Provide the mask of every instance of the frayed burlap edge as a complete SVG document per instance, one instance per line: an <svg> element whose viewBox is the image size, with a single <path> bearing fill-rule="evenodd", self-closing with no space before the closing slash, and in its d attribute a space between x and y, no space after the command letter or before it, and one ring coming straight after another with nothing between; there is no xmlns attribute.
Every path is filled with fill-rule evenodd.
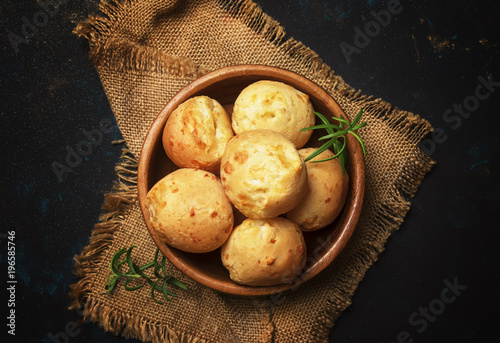
<svg viewBox="0 0 500 343"><path fill-rule="evenodd" d="M187 343L206 343L205 340L179 333L169 328L147 320L131 313L124 313L112 308L97 300L88 298L89 293L94 289L93 277L101 268L106 256L115 237L115 233L121 229L126 216L137 201L137 175L138 161L127 148L123 148L121 157L115 169L117 175L117 179L110 192L106 194L100 217L91 234L90 241L80 254L74 257L74 274L79 280L74 284L70 286L70 293L71 301L69 310L80 309L84 320L88 320L98 323L105 331L128 338L140 339L145 342L168 342L172 341ZM124 143L124 141L118 141L114 144Z"/></svg>
<svg viewBox="0 0 500 343"><path fill-rule="evenodd" d="M80 308L87 299L88 293L92 288L92 277L99 269L102 263L97 261L102 261L115 237L115 231L123 225L124 218L137 200L137 161L133 155L131 155L128 149L124 148L119 162L115 168L117 179L111 191L105 195L104 202L101 209L103 211L99 218L99 223L95 224L94 229L91 234L88 245L84 248L80 254L74 257L75 265L75 269L74 274L81 279L77 283L70 286L72 302L68 308L73 309ZM85 320L88 315L88 306L85 304ZM124 143L123 140L118 143Z"/></svg>
<svg viewBox="0 0 500 343"><path fill-rule="evenodd" d="M431 170L435 162L422 152L416 148L414 158L404 167L401 175L389 191L390 195L388 199L392 206L381 204L365 231L370 232L370 238L365 240L350 257L348 263L338 260L338 264L348 264L337 277L330 293L331 297L325 300L328 305L318 314L316 323L311 329L311 335L318 339L318 342L327 342L335 322L340 316L351 304L355 291L369 269L378 259L379 255L384 251L387 240L402 224L411 204L409 198L413 197L426 174ZM343 259L342 253L337 259ZM345 250L350 249L348 244Z"/></svg>
<svg viewBox="0 0 500 343"><path fill-rule="evenodd" d="M129 4L136 0L127 0L122 3L118 0L112 0L108 2L102 1L99 6L99 11L104 15L98 17L90 15L87 21L78 23L73 32L80 37L86 38L89 42L90 48L89 59L96 66L105 66L104 63L109 66L118 71L123 70L139 70L148 71L194 79L203 75L209 71L202 66L198 66L189 58L171 55L147 46L140 45L134 42L113 36L113 27L112 23L119 20L123 15L125 3Z"/></svg>
<svg viewBox="0 0 500 343"><path fill-rule="evenodd" d="M350 259L348 266L338 278L331 298L325 300L327 305L319 315L315 326L311 328L311 336L321 341L326 341L335 321L350 304L355 291L368 269L378 258L388 238L402 223L410 207L409 198L414 196L425 176L435 163L416 146L432 129L429 123L417 115L400 110L387 103L352 88L309 48L300 42L287 37L283 27L275 20L262 11L258 5L248 0L216 1L226 11L273 44L312 74L325 79L323 87L330 92L349 99L361 107L371 110L375 117L408 137L415 146L414 155L403 169L402 173L390 191L392 207L382 204L369 229L373 234L369 242L360 246ZM137 160L126 150L117 168L118 183L106 197L103 210L107 212L102 215L92 234L90 243L75 260L75 274L82 279L71 287L72 308L84 307L84 318L98 322L106 331L147 341L170 341L169 336L177 341L191 343L205 343L200 338L178 335L169 329L117 311L86 299L91 286L92 275L99 268L93 261L99 261L113 239L113 232L122 225L123 217L136 200L136 178ZM187 58L169 55L160 51L131 42L112 37L112 22L121 16L122 7L137 0L127 0L122 3L118 0L102 2L99 9L106 16L100 17L90 17L88 21L78 24L74 31L78 35L87 39L91 47L90 59L95 66L106 64L117 70L147 70L195 79L209 71Z"/></svg>

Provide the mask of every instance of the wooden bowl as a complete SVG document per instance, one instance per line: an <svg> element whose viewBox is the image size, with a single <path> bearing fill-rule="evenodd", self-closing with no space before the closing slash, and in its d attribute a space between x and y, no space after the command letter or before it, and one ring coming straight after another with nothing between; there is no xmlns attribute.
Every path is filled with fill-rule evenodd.
<svg viewBox="0 0 500 343"><path fill-rule="evenodd" d="M181 271L199 283L218 291L230 294L246 296L257 296L266 295L294 288L315 276L331 263L343 249L353 233L359 218L364 194L364 158L358 141L351 135L347 136L348 163L347 168L350 178L349 193L342 212L330 226L317 231L304 233L307 249L307 263L303 271L292 283L273 286L254 287L237 284L230 279L229 273L222 264L220 256L220 248L210 253L197 254L180 251L161 242L151 225L148 211L145 207L145 199L148 192L156 182L177 168L167 157L162 144L162 132L168 117L177 106L189 98L199 95L206 95L219 101L231 115L233 103L243 88L258 80L275 80L288 84L308 95L315 110L329 118L341 115L346 118L344 112L328 93L311 81L290 71L273 67L258 65L239 65L224 68L214 71L194 81L184 88L169 101L153 123L147 135L141 153L138 170L138 190L141 209L150 234L162 253ZM314 135L306 146L320 146Z"/></svg>

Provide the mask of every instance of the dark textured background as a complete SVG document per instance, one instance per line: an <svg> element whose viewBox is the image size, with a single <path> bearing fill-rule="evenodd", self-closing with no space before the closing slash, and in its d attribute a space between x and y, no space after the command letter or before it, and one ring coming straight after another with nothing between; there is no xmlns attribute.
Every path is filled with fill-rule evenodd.
<svg viewBox="0 0 500 343"><path fill-rule="evenodd" d="M473 103L480 76L500 83L498 19L500 14L498 2L450 1L401 1L401 12L391 17L391 22L348 62L340 47L341 43L353 45L357 27L361 29L373 19L371 12L386 9L389 1L289 1L275 2L257 0L263 9L282 24L290 35L311 48L353 87L428 119L441 134L435 140L431 156L437 163L412 201L412 207L399 231L390 238L383 253L360 285L350 306L336 323L330 338L336 342L399 342L425 342L500 342L499 224L496 216L500 211L499 162L500 142L498 137L500 86L492 86L489 98ZM40 26L27 41L18 44L17 54L8 37L21 36L24 20L32 21L42 7L34 0L3 0L0 6L1 27L0 114L1 164L4 176L0 180L2 223L0 234L0 278L2 291L0 341L39 342L107 342L126 341L102 331L97 325L86 323L74 328L71 323L79 319L78 314L67 310L69 285L74 283L72 258L87 244L93 224L97 222L104 193L110 189L115 178L114 169L122 148L110 142L121 138L95 69L88 60L88 44L71 33L77 22L96 10L96 1L64 0L57 12L38 18ZM52 168L52 162L64 163L67 145L74 149L85 137L83 130L97 130L102 119L113 121L114 131L103 134L103 139L60 183ZM7 231L15 231L16 263L16 337L7 335L7 251ZM453 302L439 307L446 280L464 286ZM474 108L459 122L454 105L465 102ZM423 311L430 306L433 310L425 319ZM418 324L411 323L412 313Z"/></svg>

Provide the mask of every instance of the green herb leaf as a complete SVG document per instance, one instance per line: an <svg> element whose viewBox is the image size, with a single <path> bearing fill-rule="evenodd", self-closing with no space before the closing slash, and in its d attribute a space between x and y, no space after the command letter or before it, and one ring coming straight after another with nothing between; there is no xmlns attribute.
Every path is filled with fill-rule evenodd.
<svg viewBox="0 0 500 343"><path fill-rule="evenodd" d="M167 280L169 284L176 286L182 289L186 290L188 289L187 286L186 286L176 278L174 276L170 276Z"/></svg>
<svg viewBox="0 0 500 343"><path fill-rule="evenodd" d="M164 278L165 277L167 277L166 264L166 258L164 255L161 262L161 266Z"/></svg>
<svg viewBox="0 0 500 343"><path fill-rule="evenodd" d="M134 291L139 289L143 287L144 285L145 284L140 284L136 286L130 287L128 285L129 283L134 281L138 279L139 278L133 277L132 278L126 279L123 286L124 286L125 289L129 291Z"/></svg>
<svg viewBox="0 0 500 343"><path fill-rule="evenodd" d="M123 279L123 286L126 291L135 291L143 288L145 284L151 285L151 297L158 304L163 305L164 303L156 299L155 292L157 291L163 294L164 298L170 301L177 295L171 291L167 289L167 285L171 285L184 290L188 290L187 286L183 284L180 280L171 275L167 275L166 262L166 257L162 255L161 263L158 263L159 249L156 250L153 261L140 266L135 263L132 258L132 250L138 246L131 246L133 247L119 249L111 259L111 270L112 274L106 279L105 294L110 294L116 287L118 280ZM150 276L144 271L152 267L154 276ZM125 264L130 268L127 272L120 270L120 267ZM125 257L122 261L121 258L125 253Z"/></svg>
<svg viewBox="0 0 500 343"><path fill-rule="evenodd" d="M119 277L113 274L108 277L106 281L106 286L104 287L108 290L104 293L107 294L111 293L114 288L116 284L116 282L118 278Z"/></svg>
<svg viewBox="0 0 500 343"><path fill-rule="evenodd" d="M363 108L360 108L359 112L358 113L354 119L353 120L351 124L353 126L357 125L357 124L361 118L361 117L363 113ZM366 124L365 122L364 124Z"/></svg>
<svg viewBox="0 0 500 343"><path fill-rule="evenodd" d="M350 134L351 134L359 141L362 148L363 154L366 155L366 152L364 144L363 144L362 140L357 133L353 132L350 132Z"/></svg>
<svg viewBox="0 0 500 343"><path fill-rule="evenodd" d="M325 116L324 116L320 113L316 111L313 111L314 114L319 117L323 124L327 124L328 128L327 126L326 130L329 134L333 133L333 128L330 126L332 125Z"/></svg>
<svg viewBox="0 0 500 343"><path fill-rule="evenodd" d="M333 133L323 136L317 140L320 140L318 141L330 139L338 137L345 136L346 132L347 133L349 132L347 130L343 130L341 131L333 132Z"/></svg>
<svg viewBox="0 0 500 343"><path fill-rule="evenodd" d="M177 296L176 295L168 291L166 287L168 279L164 279L162 285L162 291L165 298L169 301L171 301L171 297L170 299L169 295Z"/></svg>
<svg viewBox="0 0 500 343"><path fill-rule="evenodd" d="M119 260L122 255L127 252L127 248L123 248L119 250L118 250L113 257L111 261L111 269L113 273L114 274L118 276L125 277L127 277L127 274L120 271L119 269L120 267L127 260L125 260L121 262Z"/></svg>
<svg viewBox="0 0 500 343"><path fill-rule="evenodd" d="M335 141L332 140L324 144L314 152L308 156L305 160L305 162L307 162L311 160L326 150L331 146L332 146Z"/></svg>
<svg viewBox="0 0 500 343"><path fill-rule="evenodd" d="M338 125L330 123L326 117L319 112L313 111L314 114L321 120L322 124L317 125L301 129L301 131L309 130L324 129L326 130L327 134L319 138L318 141L327 141L306 158L305 162L317 163L327 161L338 157L341 166L342 172L344 175L347 162L346 137L347 134L352 134L359 142L362 148L364 156L366 152L365 146L360 136L355 131L367 125L366 122L359 124L358 123L361 119L363 112L363 108L361 108L351 123L340 114L339 118L333 116L332 119L338 122ZM332 146L334 151L334 156L329 158L312 161L311 160Z"/></svg>
<svg viewBox="0 0 500 343"><path fill-rule="evenodd" d="M127 261L127 263L130 269L133 273L137 275L137 273L134 267L134 264L131 258L131 254L133 249L134 248L138 246L131 246L127 251L126 257Z"/></svg>
<svg viewBox="0 0 500 343"><path fill-rule="evenodd" d="M163 302L161 302L157 300L156 299L154 293L155 295L154 291L157 289L157 285L160 280L161 279L157 279L153 284L151 290L151 296L153 300L157 303L161 305L163 305ZM171 299L166 298L169 300Z"/></svg>

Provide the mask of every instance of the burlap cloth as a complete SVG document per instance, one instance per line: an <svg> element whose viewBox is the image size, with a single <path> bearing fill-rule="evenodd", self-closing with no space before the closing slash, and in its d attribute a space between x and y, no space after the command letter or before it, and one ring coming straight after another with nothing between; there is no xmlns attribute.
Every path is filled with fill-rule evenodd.
<svg viewBox="0 0 500 343"><path fill-rule="evenodd" d="M91 61L96 67L127 147L116 170L118 179L113 189L105 198L101 220L95 227L88 246L76 258L75 270L79 280L72 287L73 308L83 306L84 318L97 323L106 331L147 342L326 342L334 322L350 303L353 293L369 267L376 261L391 233L399 227L410 206L410 200L433 163L416 145L431 129L430 124L418 116L398 109L379 99L364 95L348 86L312 51L301 43L285 36L284 29L251 1L208 1L127 0L101 3L102 16L92 17L78 25L75 32L89 40ZM368 151L366 162L366 195L360 222L348 245L339 257L323 272L293 291L264 299L239 298L217 293L195 282L178 272L180 279L189 287L189 291L177 290L178 297L162 306L153 301L147 287L131 293L120 287L110 295L103 295L105 280L110 272L109 263L112 256L119 248L137 245L134 255L141 264L151 261L156 248L144 224L137 199L136 170L142 144L149 126L169 99L184 86L208 71L235 64L263 64L289 69L312 80L329 92L351 118L363 107L368 126L360 131Z"/></svg>

